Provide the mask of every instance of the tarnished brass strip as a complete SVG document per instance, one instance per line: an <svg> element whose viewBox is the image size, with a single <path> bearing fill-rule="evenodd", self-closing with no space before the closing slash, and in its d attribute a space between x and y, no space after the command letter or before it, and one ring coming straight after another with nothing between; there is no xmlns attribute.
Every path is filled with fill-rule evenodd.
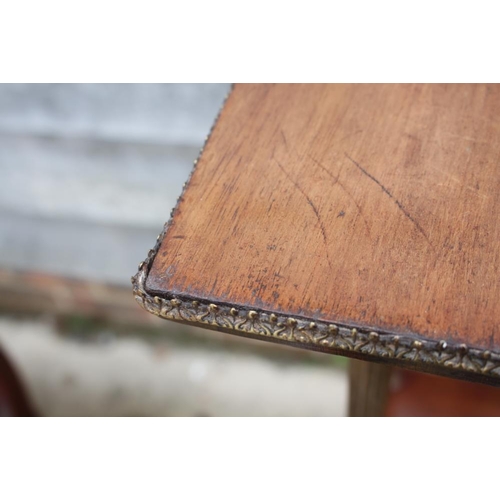
<svg viewBox="0 0 500 500"><path fill-rule="evenodd" d="M246 335L262 338L266 338L290 344L351 355L362 355L408 362L413 365L418 364L432 365L450 370L457 370L500 378L500 354L491 351L468 348L465 344L453 345L443 341L439 342L371 331L366 331L326 322L309 320L247 309L239 309L229 305L208 303L176 297L164 298L147 293L144 286L147 275L147 266L145 262L133 280L134 293L136 301L149 312L166 319L191 323L196 325L232 331Z"/></svg>

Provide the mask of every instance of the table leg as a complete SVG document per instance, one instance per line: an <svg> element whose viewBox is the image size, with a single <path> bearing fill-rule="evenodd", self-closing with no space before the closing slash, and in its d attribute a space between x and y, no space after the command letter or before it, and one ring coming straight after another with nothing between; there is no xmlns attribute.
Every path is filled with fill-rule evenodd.
<svg viewBox="0 0 500 500"><path fill-rule="evenodd" d="M387 365L357 360L358 359L349 359L349 416L384 416L389 390L389 383L391 371L391 367Z"/></svg>

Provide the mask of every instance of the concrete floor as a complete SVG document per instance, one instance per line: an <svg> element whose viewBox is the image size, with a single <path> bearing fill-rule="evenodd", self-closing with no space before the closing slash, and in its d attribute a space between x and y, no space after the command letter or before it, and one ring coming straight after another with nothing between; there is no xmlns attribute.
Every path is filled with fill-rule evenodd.
<svg viewBox="0 0 500 500"><path fill-rule="evenodd" d="M122 337L111 331L103 331L91 339L77 340L60 335L49 321L22 320L0 317L0 344L15 364L39 413L46 416L341 416L346 413L347 379L344 371L320 364L271 359L229 350L190 348L167 341L151 342L140 336Z"/></svg>

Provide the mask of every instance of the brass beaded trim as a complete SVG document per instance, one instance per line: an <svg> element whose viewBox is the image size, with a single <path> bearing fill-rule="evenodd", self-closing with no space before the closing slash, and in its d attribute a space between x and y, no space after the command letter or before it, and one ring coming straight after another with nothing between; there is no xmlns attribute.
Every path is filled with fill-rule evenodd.
<svg viewBox="0 0 500 500"><path fill-rule="evenodd" d="M329 351L352 356L358 354L370 357L397 360L410 364L424 364L431 368L435 366L493 377L500 377L500 355L494 352L470 348L466 344L453 345L445 341L438 342L412 338L407 336L366 331L321 321L311 321L277 314L237 308L228 305L209 303L173 296L166 298L151 295L144 290L147 263L144 263L133 280L135 299L144 309L162 318L230 331L261 338L265 338L314 349Z"/></svg>

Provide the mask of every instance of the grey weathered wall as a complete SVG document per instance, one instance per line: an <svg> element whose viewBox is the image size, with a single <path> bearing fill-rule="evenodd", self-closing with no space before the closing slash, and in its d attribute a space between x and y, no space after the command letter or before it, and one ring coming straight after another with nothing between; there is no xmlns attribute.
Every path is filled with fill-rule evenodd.
<svg viewBox="0 0 500 500"><path fill-rule="evenodd" d="M229 88L229 84L42 84L0 85L0 268L40 271L87 279L127 284L168 217Z"/></svg>

